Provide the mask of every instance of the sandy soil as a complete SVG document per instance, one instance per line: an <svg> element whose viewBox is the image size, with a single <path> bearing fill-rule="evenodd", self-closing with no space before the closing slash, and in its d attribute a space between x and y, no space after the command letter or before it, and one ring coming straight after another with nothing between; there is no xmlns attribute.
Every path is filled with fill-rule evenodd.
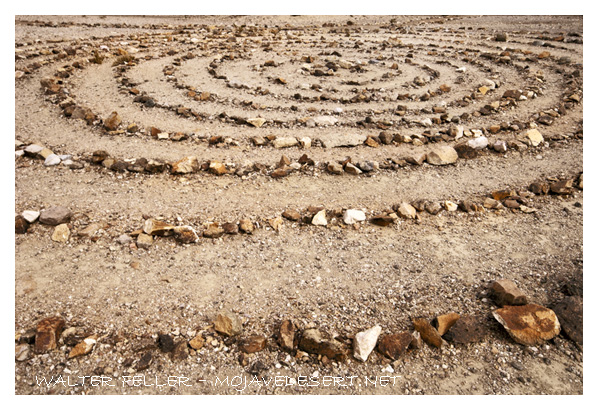
<svg viewBox="0 0 599 411"><path fill-rule="evenodd" d="M81 169L62 164L48 167L38 158L22 156L15 159L15 214L62 205L73 211L68 242L52 241L54 227L36 222L15 238L15 347L44 318L59 315L77 338L62 336L56 349L42 355L32 352L15 361L15 394L34 394L583 394L583 348L563 334L532 348L516 343L490 314L497 308L488 293L491 282L509 278L534 303L550 307L564 298L564 285L582 281L583 249L583 193L578 179L583 170L582 16L435 17L431 16L257 16L221 17L17 16L15 22L15 127L16 151L36 142L58 154L72 155ZM430 319L449 312L480 317L487 329L479 342L413 349L393 362L375 350L365 364L351 357L351 344L356 333L379 324L385 334L413 330L412 318ZM385 228L367 222L345 226L339 211L361 208L368 217L393 211L400 202L471 201L479 205L496 190L515 189L533 213L503 208L499 210L419 212L416 220L399 218ZM236 223L246 217L256 225L254 231L181 245L171 236L156 236L149 249L136 247L135 234L149 217L200 229L209 222ZM118 172L90 162L93 151L104 150L116 159L158 159L171 163L187 156L228 164L231 173L219 176L203 171L190 174ZM462 158L448 166L404 164L400 159L428 153L435 147L468 141L472 137L450 138L445 133L453 120L467 131L481 129L490 142L505 141L511 149L502 154L488 147L471 159ZM315 327L332 335L348 349L348 359L331 361L325 356L283 350L275 340L280 322L291 318L300 331ZM414 137L429 132L447 137L420 145L397 141L386 145L324 148L318 140L337 135L379 136L381 131ZM94 124L65 116L56 95L47 94L39 81L60 74L68 96L98 116ZM176 360L156 342L162 333L182 342L203 334L206 346ZM224 308L233 311L243 322L242 334L230 338L214 331L213 321ZM532 182L571 179L576 183L569 195L534 195L528 189ZM375 161L379 169L359 175L327 173L325 165L351 157L353 164ZM270 175L283 154L295 163L304 153L317 162L278 179ZM312 147L254 146L252 137L311 137ZM484 115L480 112L514 88L532 92L530 97ZM253 333L267 337L265 350L242 355L239 342ZM91 354L68 359L72 346L92 334L98 338ZM308 206L324 207L328 212L328 226L310 225ZM522 145L524 132L534 125L546 139L537 147ZM272 221L291 208L308 218L307 223L282 219L280 228ZM116 110L123 121L119 133L109 133L102 124ZM310 127L306 117L335 116L336 125ZM169 133L186 133L183 141L151 137L152 126ZM155 100L152 108L136 101L131 88ZM433 108L445 107L449 119L426 125L421 121L441 117ZM93 222L103 226L89 238L78 235ZM266 118L259 129L234 119ZM233 172L257 163L267 165L266 171ZM134 56L133 65L114 65L120 55ZM95 386L79 376L105 378L106 386ZM199 113L198 118L176 114L181 106ZM209 100L193 99L188 91L211 93ZM499 87L480 93L485 80L493 80ZM153 358L147 369L138 365L146 352ZM537 120L561 108L548 125ZM208 138L222 135L223 143L209 144ZM123 245L116 240L125 233L133 237ZM507 42L494 41L497 33L507 33ZM350 68L325 64L343 59ZM95 52L104 57L100 64L91 63ZM129 378L134 375L145 377L145 384ZM368 101L350 102L361 93ZM307 375L313 386L299 384ZM124 132L134 122L139 130ZM567 98L578 92L579 103ZM490 127L504 124L497 134ZM39 380L55 378L49 386ZM259 377L262 383L244 384ZM548 50L550 57L535 58Z"/></svg>

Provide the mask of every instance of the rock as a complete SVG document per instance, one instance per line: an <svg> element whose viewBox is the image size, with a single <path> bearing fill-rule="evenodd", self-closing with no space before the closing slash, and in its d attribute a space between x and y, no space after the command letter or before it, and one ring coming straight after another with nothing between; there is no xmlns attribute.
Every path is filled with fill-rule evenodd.
<svg viewBox="0 0 599 411"><path fill-rule="evenodd" d="M299 349L306 352L325 356L331 360L344 361L346 358L345 348L341 343L333 339L326 339L318 329L308 329L303 332L299 345Z"/></svg>
<svg viewBox="0 0 599 411"><path fill-rule="evenodd" d="M427 163L434 165L446 165L455 163L458 159L458 155L455 149L449 146L441 146L435 148L427 154Z"/></svg>
<svg viewBox="0 0 599 411"><path fill-rule="evenodd" d="M573 180L571 179L567 179L569 180L564 180L553 183L550 185L550 189L551 193L558 194L570 194L572 191L573 184Z"/></svg>
<svg viewBox="0 0 599 411"><path fill-rule="evenodd" d="M292 147L298 145L298 140L294 137L277 137L272 143L274 147L278 149Z"/></svg>
<svg viewBox="0 0 599 411"><path fill-rule="evenodd" d="M460 125L457 125L453 124L449 127L448 132L448 134L452 137L456 139L463 137L464 133L464 127Z"/></svg>
<svg viewBox="0 0 599 411"><path fill-rule="evenodd" d="M40 216L40 212L36 211L28 210L24 211L23 212L21 215L22 215L28 223L32 223L36 221L39 217Z"/></svg>
<svg viewBox="0 0 599 411"><path fill-rule="evenodd" d="M496 152L503 153L507 152L507 143L504 141L498 140L493 144L493 148Z"/></svg>
<svg viewBox="0 0 599 411"><path fill-rule="evenodd" d="M277 232L279 232L283 224L283 221L281 217L275 217L277 218L269 219L267 220L270 226Z"/></svg>
<svg viewBox="0 0 599 411"><path fill-rule="evenodd" d="M45 160L53 154L52 150L48 149L49 148L44 148L40 153L39 151L38 156Z"/></svg>
<svg viewBox="0 0 599 411"><path fill-rule="evenodd" d="M240 333L242 329L242 323L240 319L235 315L229 311L223 311L219 313L214 321L214 327L216 331L220 333L228 336L232 336L236 335Z"/></svg>
<svg viewBox="0 0 599 411"><path fill-rule="evenodd" d="M264 138L260 136L255 136L251 138L252 143L257 146L262 146L266 144L267 142L268 141Z"/></svg>
<svg viewBox="0 0 599 411"><path fill-rule="evenodd" d="M70 236L70 230L67 224L60 224L55 227L55 228L51 238L53 241L58 242L66 243L68 240Z"/></svg>
<svg viewBox="0 0 599 411"><path fill-rule="evenodd" d="M237 224L235 223L224 223L222 227L224 231L225 234L232 235L237 235L239 232L239 228Z"/></svg>
<svg viewBox="0 0 599 411"><path fill-rule="evenodd" d="M15 217L15 234L25 234L27 231L29 227L29 223L27 221L22 215L19 215Z"/></svg>
<svg viewBox="0 0 599 411"><path fill-rule="evenodd" d="M137 247L145 249L149 249L153 243L153 237L149 235L144 233L140 233L138 236L136 241Z"/></svg>
<svg viewBox="0 0 599 411"><path fill-rule="evenodd" d="M96 223L92 223L85 228L77 232L77 236L82 237L90 238L94 236L100 229L104 228L104 224Z"/></svg>
<svg viewBox="0 0 599 411"><path fill-rule="evenodd" d="M493 311L493 316L505 329L516 342L525 345L535 345L551 339L558 335L560 331L560 324L557 317L553 311L547 308L534 304L517 306L506 306Z"/></svg>
<svg viewBox="0 0 599 411"><path fill-rule="evenodd" d="M407 219L412 219L416 218L416 210L413 206L406 202L402 202L398 208L397 207L397 212L400 217Z"/></svg>
<svg viewBox="0 0 599 411"><path fill-rule="evenodd" d="M294 349L296 328L292 321L287 319L282 321L278 331L277 340L278 344L285 350L289 350L290 351Z"/></svg>
<svg viewBox="0 0 599 411"><path fill-rule="evenodd" d="M489 143L487 138L483 136L481 136L474 139L468 140L467 144L474 149L478 150L483 149L487 147Z"/></svg>
<svg viewBox="0 0 599 411"><path fill-rule="evenodd" d="M343 218L344 223L348 225L351 225L355 223L365 221L366 217L364 212L360 210L349 209L344 211Z"/></svg>
<svg viewBox="0 0 599 411"><path fill-rule="evenodd" d="M252 234L254 227L253 223L248 219L241 219L239 222L239 229L243 232L247 234Z"/></svg>
<svg viewBox="0 0 599 411"><path fill-rule="evenodd" d="M295 210L291 209L290 209L283 211L282 216L285 218L292 221L299 221L301 218L301 214Z"/></svg>
<svg viewBox="0 0 599 411"><path fill-rule="evenodd" d="M215 161L211 161L209 165L208 170L213 174L220 176L228 173L229 172L226 166L223 164L219 162Z"/></svg>
<svg viewBox="0 0 599 411"><path fill-rule="evenodd" d="M581 173L579 178L578 187L579 189L583 190L583 173Z"/></svg>
<svg viewBox="0 0 599 411"><path fill-rule="evenodd" d="M203 334L197 334L193 339L189 341L189 344L192 349L196 350L200 350L205 344L205 340L202 335Z"/></svg>
<svg viewBox="0 0 599 411"><path fill-rule="evenodd" d="M437 215L438 213L442 211L443 207L437 202L427 201L424 206L426 211L431 214L433 215Z"/></svg>
<svg viewBox="0 0 599 411"><path fill-rule="evenodd" d="M142 355L136 366L136 370L138 371L142 371L146 369L151 365L152 361L152 356L151 352L147 352Z"/></svg>
<svg viewBox="0 0 599 411"><path fill-rule="evenodd" d="M40 153L45 149L41 146L36 144L31 144L24 148L24 152L26 156L33 157L38 157Z"/></svg>
<svg viewBox="0 0 599 411"><path fill-rule="evenodd" d="M311 147L311 143L312 141L310 137L302 137L298 139L300 146L305 149Z"/></svg>
<svg viewBox="0 0 599 411"><path fill-rule="evenodd" d="M62 206L58 206L47 209L42 210L39 217L39 222L42 224L52 225L54 226L68 222L72 216L72 212L67 208Z"/></svg>
<svg viewBox="0 0 599 411"><path fill-rule="evenodd" d="M382 330L382 328L378 325L361 332L357 333L354 339L353 344L353 354L355 358L363 362L366 362L370 354L376 346L378 338Z"/></svg>
<svg viewBox="0 0 599 411"><path fill-rule="evenodd" d="M173 228L174 237L179 243L186 244L195 243L199 241L199 237L197 233L193 227L187 225L185 226L180 226Z"/></svg>
<svg viewBox="0 0 599 411"><path fill-rule="evenodd" d="M21 362L25 361L30 358L29 357L31 352L29 344L20 344L16 346L15 347L15 360Z"/></svg>
<svg viewBox="0 0 599 411"><path fill-rule="evenodd" d="M156 137L157 137L158 140L168 140L169 138L169 133L167 132L160 132L162 133L158 133Z"/></svg>
<svg viewBox="0 0 599 411"><path fill-rule="evenodd" d="M96 150L98 151L94 151L92 155L91 162L95 164L99 164L101 163L108 158L109 158L109 154L106 151L102 150Z"/></svg>
<svg viewBox="0 0 599 411"><path fill-rule="evenodd" d="M542 143L543 143L544 139L541 133L536 129L531 129L526 132L526 136L530 142L531 145L535 147Z"/></svg>
<svg viewBox="0 0 599 411"><path fill-rule="evenodd" d="M112 131L116 131L120 125L121 125L122 121L120 117L116 111L113 111L110 116L104 120L104 126L107 130Z"/></svg>
<svg viewBox="0 0 599 411"><path fill-rule="evenodd" d="M454 148L459 158L470 159L476 158L479 154L477 150L466 143L461 143L454 146Z"/></svg>
<svg viewBox="0 0 599 411"><path fill-rule="evenodd" d="M452 312L450 313L438 316L435 319L437 330L440 336L443 336L456 322L460 317L460 315L456 313Z"/></svg>
<svg viewBox="0 0 599 411"><path fill-rule="evenodd" d="M159 220L153 219L148 219L144 221L143 232L151 236L155 235L164 236L170 234L175 227L172 225Z"/></svg>
<svg viewBox="0 0 599 411"><path fill-rule="evenodd" d="M44 353L57 348L57 344L66 322L61 317L57 316L55 317L50 317L42 320L37 324L35 340L35 352L39 354Z"/></svg>
<svg viewBox="0 0 599 411"><path fill-rule="evenodd" d="M567 296L552 308L557 316L564 332L571 340L581 345L583 344L583 300L582 296Z"/></svg>
<svg viewBox="0 0 599 411"><path fill-rule="evenodd" d="M519 290L514 282L504 279L493 282L490 292L491 296L497 305L501 307L508 305L525 305L528 303L526 295Z"/></svg>
<svg viewBox="0 0 599 411"><path fill-rule="evenodd" d="M342 135L338 135L333 134L329 135L323 135L319 137L320 140L324 148L347 147L353 147L358 146L363 144L366 139L366 136L358 135L347 135L349 134Z"/></svg>
<svg viewBox="0 0 599 411"><path fill-rule="evenodd" d="M367 138L364 142L364 144L370 147L374 148L379 147L379 143L371 137L367 137Z"/></svg>
<svg viewBox="0 0 599 411"><path fill-rule="evenodd" d="M162 173L166 168L166 164L164 162L156 160L151 159L149 160L148 160L144 167L144 170L149 173L152 174Z"/></svg>
<svg viewBox="0 0 599 411"><path fill-rule="evenodd" d="M187 343L187 341L183 340L177 342L173 349L171 353L171 359L174 361L182 361L189 357L189 351Z"/></svg>
<svg viewBox="0 0 599 411"><path fill-rule="evenodd" d="M332 116L318 116L312 118L316 126L331 126L335 125L338 121L338 119Z"/></svg>
<svg viewBox="0 0 599 411"><path fill-rule="evenodd" d="M69 359L80 356L85 355L91 352L97 341L96 337L92 336L85 339L75 346L70 352L68 358Z"/></svg>
<svg viewBox="0 0 599 411"><path fill-rule="evenodd" d="M171 169L172 173L177 174L185 174L197 172L199 169L199 164L197 158L194 156L190 156L182 159L172 164Z"/></svg>
<svg viewBox="0 0 599 411"><path fill-rule="evenodd" d="M343 174L343 166L340 164L336 162L330 162L329 164L328 162L327 169L328 171L333 174L339 175Z"/></svg>
<svg viewBox="0 0 599 411"><path fill-rule="evenodd" d="M168 353L173 351L175 347L175 344L173 339L171 335L167 334L159 334L158 337L158 345L161 351L165 353Z"/></svg>
<svg viewBox="0 0 599 411"><path fill-rule="evenodd" d="M257 128L259 128L267 121L263 118L252 118L246 120L248 124L252 125Z"/></svg>
<svg viewBox="0 0 599 411"><path fill-rule="evenodd" d="M239 345L240 350L245 353L249 354L258 352L263 350L266 346L267 341L266 337L259 335L253 335L244 339Z"/></svg>
<svg viewBox="0 0 599 411"><path fill-rule="evenodd" d="M116 240L119 244L124 245L131 243L132 239L129 235L125 234L121 234Z"/></svg>
<svg viewBox="0 0 599 411"><path fill-rule="evenodd" d="M383 131L378 135L379 139L382 143L387 145L392 144L394 138L393 134L387 131Z"/></svg>
<svg viewBox="0 0 599 411"><path fill-rule="evenodd" d="M224 233L224 229L220 227L218 223L210 223L204 231L203 236L207 238L216 238L221 237Z"/></svg>
<svg viewBox="0 0 599 411"><path fill-rule="evenodd" d="M437 331L426 319L423 318L413 319L413 325L415 330L419 332L423 340L428 344L435 347L439 348L445 343Z"/></svg>
<svg viewBox="0 0 599 411"><path fill-rule="evenodd" d="M482 341L487 332L485 325L482 319L469 315L461 316L449 330L445 333L444 338L452 343L467 344Z"/></svg>
<svg viewBox="0 0 599 411"><path fill-rule="evenodd" d="M348 162L345 166L344 171L349 174L352 175L357 175L362 174L362 170L361 170L357 167L351 163Z"/></svg>
<svg viewBox="0 0 599 411"><path fill-rule="evenodd" d="M500 42L506 42L507 40L507 34L505 33L497 33L495 37L495 41Z"/></svg>
<svg viewBox="0 0 599 411"><path fill-rule="evenodd" d="M427 159L427 154L425 153L421 153L419 154L415 154L409 155L404 158L408 163L421 166Z"/></svg>
<svg viewBox="0 0 599 411"><path fill-rule="evenodd" d="M500 201L490 198L486 197L488 198L485 198L483 203L483 207L487 209L497 209L501 207L502 205Z"/></svg>
<svg viewBox="0 0 599 411"><path fill-rule="evenodd" d="M53 166L57 165L61 163L61 160L59 156L53 153L46 158L44 162L44 166L48 167L49 166Z"/></svg>
<svg viewBox="0 0 599 411"><path fill-rule="evenodd" d="M312 219L311 223L314 225L321 226L325 226L327 225L326 210L325 211L324 209L317 212Z"/></svg>
<svg viewBox="0 0 599 411"><path fill-rule="evenodd" d="M397 360L409 347L413 340L413 335L408 332L404 332L397 334L391 334L381 337L378 343L377 349L379 352L392 360Z"/></svg>
<svg viewBox="0 0 599 411"><path fill-rule="evenodd" d="M456 211L458 209L458 205L455 203L451 201L444 201L443 204L443 206L447 211L452 212Z"/></svg>

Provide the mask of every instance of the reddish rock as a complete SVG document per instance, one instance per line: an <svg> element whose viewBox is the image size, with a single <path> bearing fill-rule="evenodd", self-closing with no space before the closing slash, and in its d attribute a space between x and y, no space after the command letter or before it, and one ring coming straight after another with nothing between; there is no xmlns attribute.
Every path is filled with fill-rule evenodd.
<svg viewBox="0 0 599 411"><path fill-rule="evenodd" d="M291 320L284 320L281 324L278 334L277 341L282 348L286 350L294 350L296 328Z"/></svg>
<svg viewBox="0 0 599 411"><path fill-rule="evenodd" d="M384 336L380 338L377 345L377 349L380 353L393 360L397 360L407 349L410 345L413 339L412 333L407 332L403 332L399 334L389 334Z"/></svg>
<svg viewBox="0 0 599 411"><path fill-rule="evenodd" d="M560 331L560 324L557 317L553 311L547 308L534 304L517 306L506 306L493 311L493 315L497 321L501 324L512 338L517 342L524 345L535 345L551 339L558 335Z"/></svg>
<svg viewBox="0 0 599 411"><path fill-rule="evenodd" d="M372 224L384 227L388 226L394 222L393 218L387 215L381 214L374 216L370 221Z"/></svg>
<svg viewBox="0 0 599 411"><path fill-rule="evenodd" d="M239 228L237 224L235 223L224 223L222 227L225 234L234 235L238 234L239 230Z"/></svg>
<svg viewBox="0 0 599 411"><path fill-rule="evenodd" d="M113 131L117 130L120 125L121 125L122 121L120 117L116 111L115 111L111 113L111 114L108 118L104 120L104 126L107 130L112 131Z"/></svg>
<svg viewBox="0 0 599 411"><path fill-rule="evenodd" d="M435 320L438 333L442 336L457 322L460 317L457 313L452 312L444 315L437 316Z"/></svg>
<svg viewBox="0 0 599 411"><path fill-rule="evenodd" d="M327 338L317 329L308 329L303 332L299 345L299 349L306 352L325 356L331 360L343 361L347 358L347 354L345 352L345 347L340 342L333 339Z"/></svg>
<svg viewBox="0 0 599 411"><path fill-rule="evenodd" d="M27 231L29 227L29 223L27 221L23 216L19 215L15 217L15 234L25 234Z"/></svg>
<svg viewBox="0 0 599 411"><path fill-rule="evenodd" d="M224 233L224 229L220 227L218 223L212 223L207 226L207 227L203 233L203 236L207 238L216 238L221 237Z"/></svg>
<svg viewBox="0 0 599 411"><path fill-rule="evenodd" d="M551 183L550 189L551 193L558 194L568 194L572 192L573 182L572 178L568 180L564 180L556 182L552 184Z"/></svg>
<svg viewBox="0 0 599 411"><path fill-rule="evenodd" d="M187 244L194 243L199 241L199 237L197 233L193 227L189 226L180 226L173 228L173 232L176 240L183 244Z"/></svg>
<svg viewBox="0 0 599 411"><path fill-rule="evenodd" d="M413 319L413 325L416 331L418 331L425 342L430 345L439 348L445 343L435 328L431 325L429 321L423 318Z"/></svg>
<svg viewBox="0 0 599 411"><path fill-rule="evenodd" d="M247 234L252 234L254 229L254 224L248 219L241 219L239 223L239 229L243 232Z"/></svg>
<svg viewBox="0 0 599 411"><path fill-rule="evenodd" d="M291 209L290 209L283 211L282 216L285 218L292 221L298 221L302 218L301 217L300 213L295 210Z"/></svg>
<svg viewBox="0 0 599 411"><path fill-rule="evenodd" d="M266 337L258 335L253 335L244 339L239 345L240 350L245 353L249 354L261 351L266 347L267 340Z"/></svg>
<svg viewBox="0 0 599 411"><path fill-rule="evenodd" d="M57 348L57 344L65 324L65 322L63 318L56 316L57 317L52 317L41 320L37 325L35 341L35 351L38 353L43 353Z"/></svg>
<svg viewBox="0 0 599 411"><path fill-rule="evenodd" d="M455 323L445 334L444 337L448 342L464 344L470 343L479 342L483 339L487 332L487 328L483 320L477 317L471 316L461 316Z"/></svg>
<svg viewBox="0 0 599 411"><path fill-rule="evenodd" d="M232 336L236 335L240 333L242 328L242 324L241 319L229 311L225 310L218 314L214 322L214 327L216 331L220 333L228 336Z"/></svg>
<svg viewBox="0 0 599 411"><path fill-rule="evenodd" d="M509 280L503 279L494 282L491 286L491 296L496 303L501 307L508 305L526 305L528 301L526 295L519 290L515 283Z"/></svg>

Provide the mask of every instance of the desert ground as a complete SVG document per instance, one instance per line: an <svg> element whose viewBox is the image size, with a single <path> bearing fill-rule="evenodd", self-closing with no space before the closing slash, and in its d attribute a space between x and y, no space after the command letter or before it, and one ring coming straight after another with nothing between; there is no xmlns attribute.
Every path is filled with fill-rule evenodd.
<svg viewBox="0 0 599 411"><path fill-rule="evenodd" d="M582 293L583 265L583 17L579 16L15 16L15 394L533 394L583 395ZM510 329L497 319L500 308L519 313L531 306L552 317L531 314ZM511 285L511 303L500 303L498 283Z"/></svg>

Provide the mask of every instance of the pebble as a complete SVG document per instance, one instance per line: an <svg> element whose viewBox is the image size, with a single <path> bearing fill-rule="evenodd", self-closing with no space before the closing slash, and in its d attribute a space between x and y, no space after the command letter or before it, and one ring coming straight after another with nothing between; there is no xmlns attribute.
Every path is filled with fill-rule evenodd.
<svg viewBox="0 0 599 411"><path fill-rule="evenodd" d="M353 354L355 358L363 362L366 362L370 354L376 346L378 338L382 330L382 328L378 325L361 332L357 333L354 339L354 349Z"/></svg>
<svg viewBox="0 0 599 411"><path fill-rule="evenodd" d="M346 225L351 225L355 223L361 222L366 220L366 217L364 212L360 210L350 209L346 210L345 209L343 216L343 220Z"/></svg>
<svg viewBox="0 0 599 411"><path fill-rule="evenodd" d="M53 241L58 242L66 243L69 239L70 235L70 230L67 224L60 224L55 227L55 228L51 238Z"/></svg>
<svg viewBox="0 0 599 411"><path fill-rule="evenodd" d="M62 206L58 206L47 209L45 209L40 212L39 221L40 223L54 226L68 222L72 216L72 212L67 208Z"/></svg>
<svg viewBox="0 0 599 411"><path fill-rule="evenodd" d="M326 214L326 210L323 209L316 213L312 219L312 223L313 225L322 226L326 226L328 222L327 223Z"/></svg>
<svg viewBox="0 0 599 411"><path fill-rule="evenodd" d="M446 165L455 163L458 159L458 155L455 149L449 146L441 146L435 148L427 154L426 158L428 163L432 165Z"/></svg>
<svg viewBox="0 0 599 411"><path fill-rule="evenodd" d="M506 306L493 311L493 316L504 328L516 342L525 345L535 345L553 338L559 334L561 328L557 317L553 311L547 308L534 304L528 304L517 306Z"/></svg>

